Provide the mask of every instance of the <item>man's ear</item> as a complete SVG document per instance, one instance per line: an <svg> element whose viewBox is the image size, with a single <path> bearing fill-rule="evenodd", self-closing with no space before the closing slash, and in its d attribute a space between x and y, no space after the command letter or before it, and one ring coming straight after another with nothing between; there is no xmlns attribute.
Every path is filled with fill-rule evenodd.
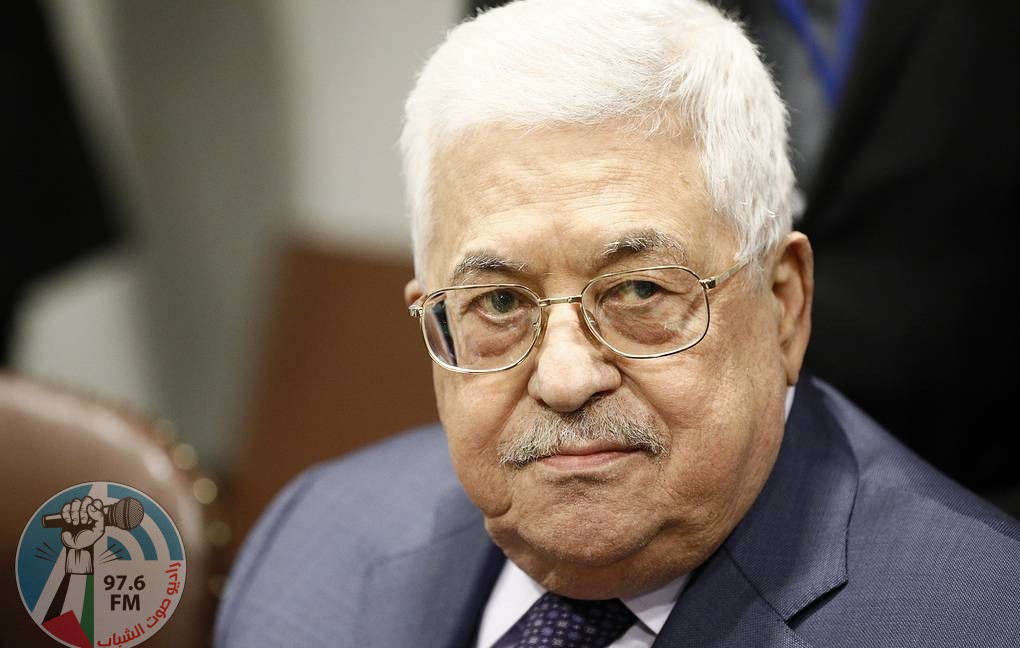
<svg viewBox="0 0 1020 648"><path fill-rule="evenodd" d="M404 291L404 296L405 302L408 307L424 294L420 284L416 278L412 278L405 286Z"/></svg>
<svg viewBox="0 0 1020 648"><path fill-rule="evenodd" d="M789 385L795 384L801 369L811 330L811 309L814 289L813 268L813 252L809 241L803 233L791 232L774 252L775 260L771 275L771 293L776 310L779 339L787 381Z"/></svg>

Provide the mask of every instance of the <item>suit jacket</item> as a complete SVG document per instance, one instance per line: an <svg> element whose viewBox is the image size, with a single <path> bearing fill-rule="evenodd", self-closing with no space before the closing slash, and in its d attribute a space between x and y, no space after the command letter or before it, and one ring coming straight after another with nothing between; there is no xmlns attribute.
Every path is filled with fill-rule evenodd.
<svg viewBox="0 0 1020 648"><path fill-rule="evenodd" d="M654 645L659 646L854 646L1020 646L1020 525L947 479L897 442L837 392L817 379L801 379L775 466L756 502L722 546L695 572ZM215 629L218 647L321 646L470 646L483 608L505 558L484 532L482 517L454 477L441 428L432 427L405 435L341 460L316 467L297 479L277 497L244 545L225 592Z"/></svg>

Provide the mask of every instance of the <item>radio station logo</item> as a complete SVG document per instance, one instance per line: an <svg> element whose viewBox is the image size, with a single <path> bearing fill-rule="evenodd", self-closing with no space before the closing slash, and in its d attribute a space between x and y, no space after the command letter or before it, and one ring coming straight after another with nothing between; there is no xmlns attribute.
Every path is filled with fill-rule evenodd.
<svg viewBox="0 0 1020 648"><path fill-rule="evenodd" d="M20 540L16 561L17 584L23 603L37 625L57 641L76 648L127 647L139 644L163 628L180 600L185 582L186 562L182 538L170 517L154 500L136 489L112 482L92 482L69 487L42 505L28 522Z"/></svg>

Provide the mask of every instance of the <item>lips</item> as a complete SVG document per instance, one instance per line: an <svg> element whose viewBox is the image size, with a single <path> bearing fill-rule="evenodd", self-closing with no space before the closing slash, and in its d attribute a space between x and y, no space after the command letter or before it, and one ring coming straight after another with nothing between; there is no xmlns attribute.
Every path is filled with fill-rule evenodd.
<svg viewBox="0 0 1020 648"><path fill-rule="evenodd" d="M541 464L554 469L574 471L596 468L626 457L638 451L637 450L609 442L592 442L579 445L560 447L556 453L538 460Z"/></svg>
<svg viewBox="0 0 1020 648"><path fill-rule="evenodd" d="M560 455L571 456L585 456L609 452L628 452L632 450L620 444L607 441L592 441L577 445L560 447L554 456Z"/></svg>

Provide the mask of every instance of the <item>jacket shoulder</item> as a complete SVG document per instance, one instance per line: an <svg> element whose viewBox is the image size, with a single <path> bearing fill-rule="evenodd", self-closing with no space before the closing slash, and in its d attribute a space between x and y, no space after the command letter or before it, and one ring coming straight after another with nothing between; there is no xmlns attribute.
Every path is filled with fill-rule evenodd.
<svg viewBox="0 0 1020 648"><path fill-rule="evenodd" d="M1002 645L1005 636L1020 642L1020 526L1016 520L960 486L912 452L830 386L815 381L826 407L846 436L858 467L858 487L847 531L847 583L825 601L808 609L794 624L800 633L824 645L928 645L935 636L948 645ZM848 624L848 619L857 619L860 623Z"/></svg>
<svg viewBox="0 0 1020 648"><path fill-rule="evenodd" d="M858 503L855 508L873 503L876 498L902 506L914 506L926 501L950 518L966 518L984 526L991 532L1015 543L1020 541L1020 526L1015 519L952 480L908 448L831 386L815 379L814 384L820 391L826 407L844 432L857 463L859 474Z"/></svg>
<svg viewBox="0 0 1020 648"><path fill-rule="evenodd" d="M216 619L216 646L239 645L238 637L288 637L288 641L300 638L301 645L329 645L336 642L329 629L356 617L357 594L367 571L375 561L425 544L436 531L436 516L449 492L461 492L450 463L445 437L440 426L431 426L400 435L340 459L313 466L288 484L274 499L246 539L233 566ZM298 623L314 617L333 619L334 623Z"/></svg>

